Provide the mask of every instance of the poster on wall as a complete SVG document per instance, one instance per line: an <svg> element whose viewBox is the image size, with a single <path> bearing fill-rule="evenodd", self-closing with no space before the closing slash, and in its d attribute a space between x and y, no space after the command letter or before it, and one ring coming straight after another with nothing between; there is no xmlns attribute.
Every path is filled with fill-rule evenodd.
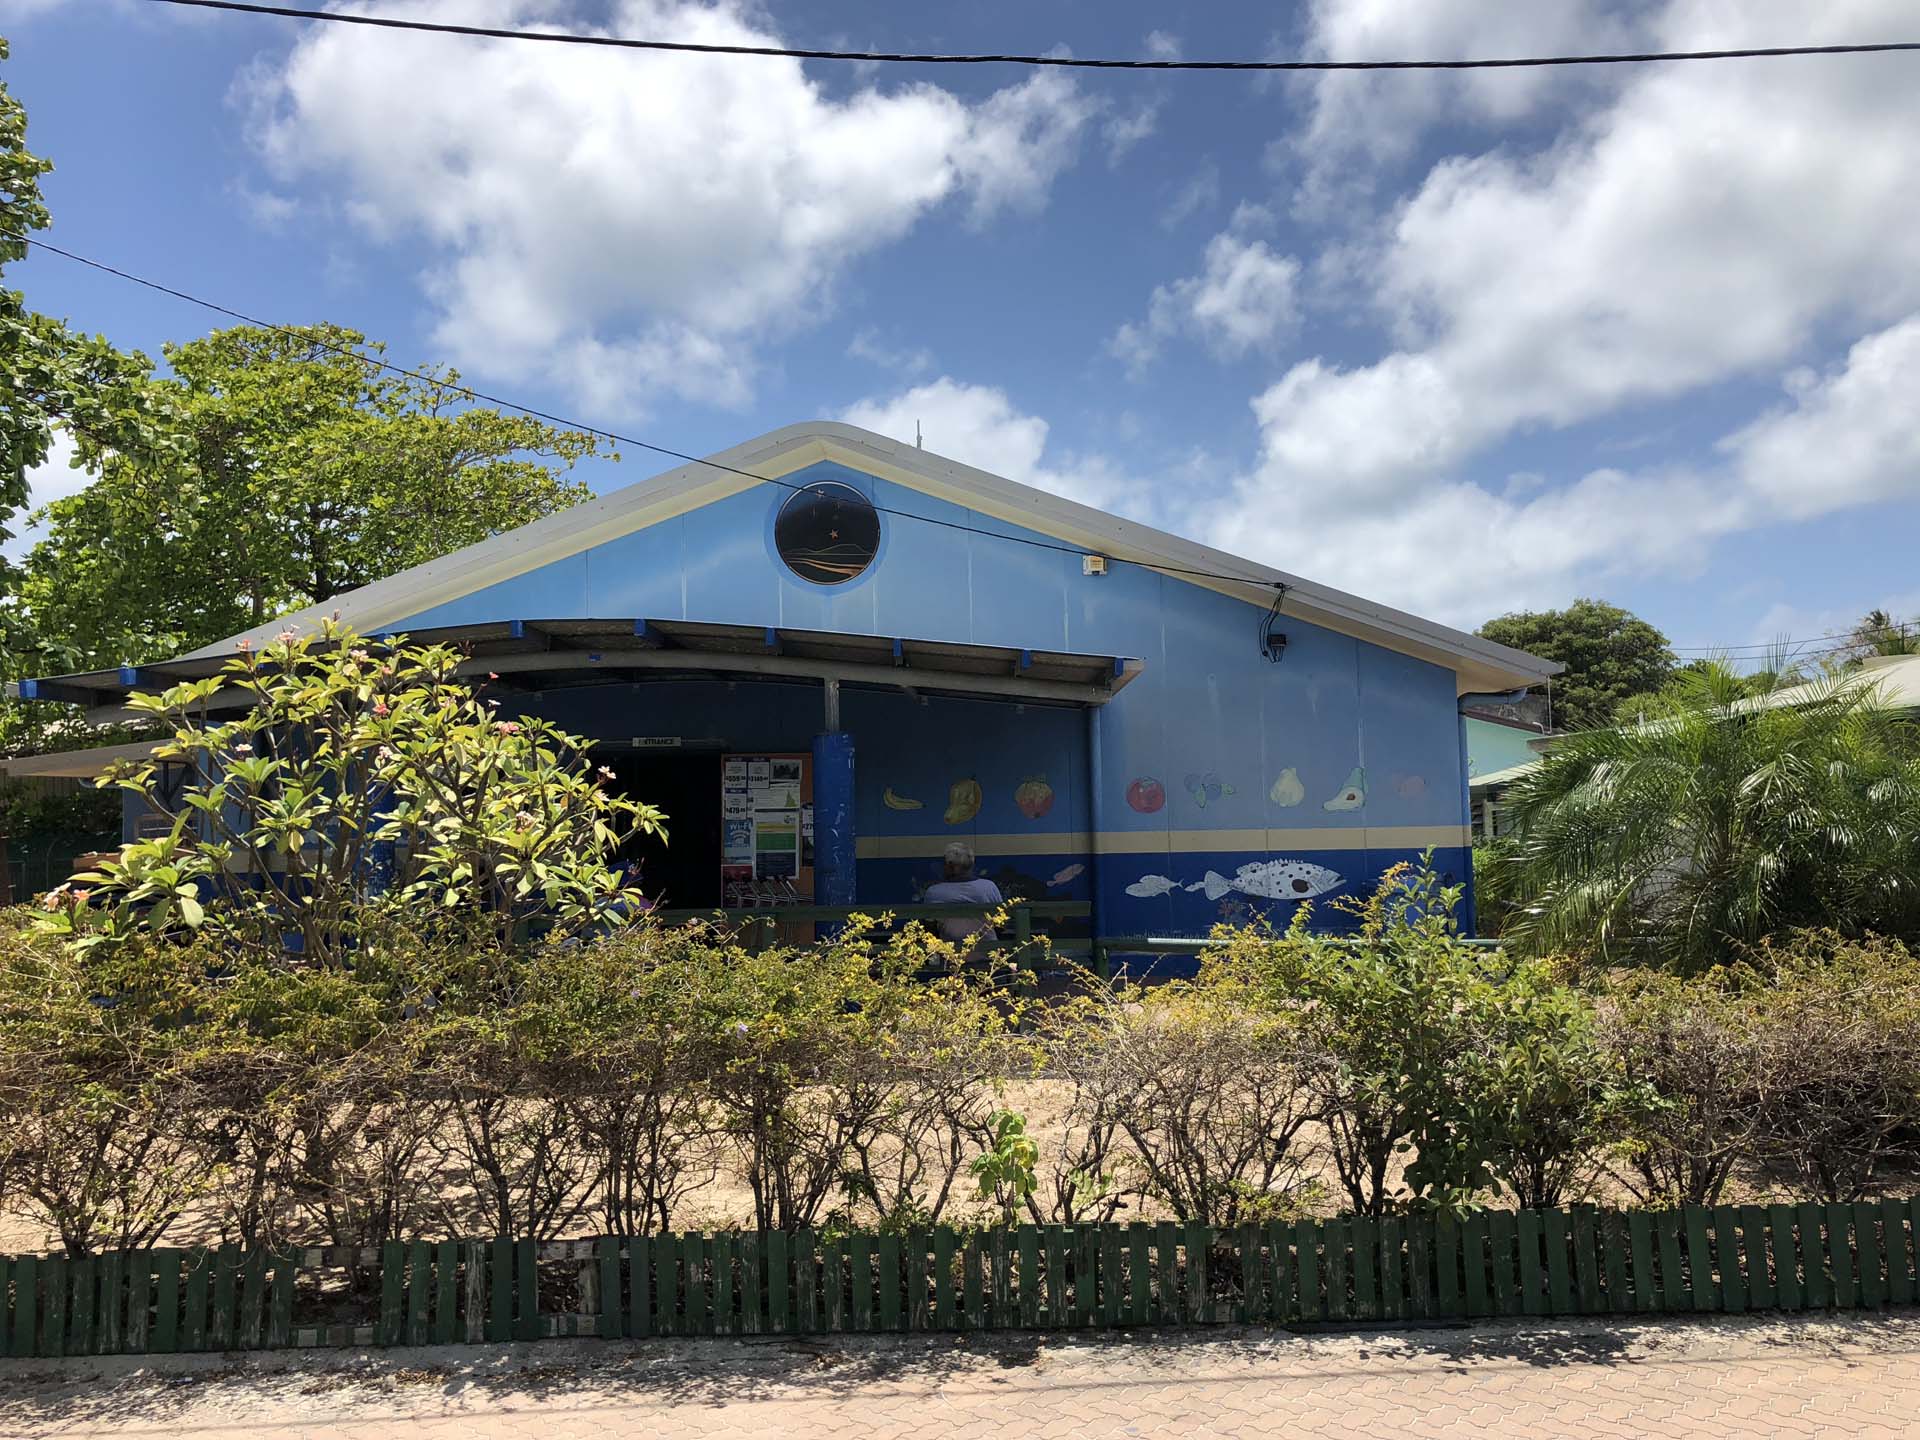
<svg viewBox="0 0 1920 1440"><path fill-rule="evenodd" d="M811 898L812 801L808 756L790 754L725 756L722 763L722 874L732 902L749 906L792 902Z"/></svg>
<svg viewBox="0 0 1920 1440"><path fill-rule="evenodd" d="M723 865L752 864L755 852L755 822L750 815L734 816L723 817L723 835L722 858Z"/></svg>
<svg viewBox="0 0 1920 1440"><path fill-rule="evenodd" d="M789 879L797 876L799 868L799 831L797 810L756 811L752 822L755 870L758 878Z"/></svg>

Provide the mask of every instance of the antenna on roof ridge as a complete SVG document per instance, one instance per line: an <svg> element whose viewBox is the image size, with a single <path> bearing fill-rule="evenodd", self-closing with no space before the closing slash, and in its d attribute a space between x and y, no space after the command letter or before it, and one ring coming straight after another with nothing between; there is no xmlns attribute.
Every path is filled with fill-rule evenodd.
<svg viewBox="0 0 1920 1440"><path fill-rule="evenodd" d="M916 419L916 449L924 449L923 445L920 420Z"/></svg>

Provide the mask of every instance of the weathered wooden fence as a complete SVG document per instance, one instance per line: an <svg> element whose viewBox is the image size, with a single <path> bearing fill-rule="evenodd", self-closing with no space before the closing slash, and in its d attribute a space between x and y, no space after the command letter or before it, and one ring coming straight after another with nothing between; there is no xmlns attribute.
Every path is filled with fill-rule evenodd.
<svg viewBox="0 0 1920 1440"><path fill-rule="evenodd" d="M1218 1229L1194 1224L1144 1223L822 1236L806 1231L659 1235L560 1241L417 1241L367 1249L154 1249L77 1258L21 1256L0 1261L0 1345L9 1356L36 1356L525 1340L564 1335L623 1337L1196 1325L1455 1321L1485 1317L1819 1310L1914 1303L1920 1200L1646 1211L1487 1211L1464 1218L1351 1218Z"/></svg>

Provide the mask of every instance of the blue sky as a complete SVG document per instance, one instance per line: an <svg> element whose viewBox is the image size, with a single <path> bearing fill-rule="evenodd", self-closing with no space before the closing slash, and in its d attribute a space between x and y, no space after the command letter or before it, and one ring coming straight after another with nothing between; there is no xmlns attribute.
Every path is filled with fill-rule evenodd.
<svg viewBox="0 0 1920 1440"><path fill-rule="evenodd" d="M183 12L130 0L0 0L33 148L51 157L56 242L277 321L337 320L387 340L396 359L454 362L484 388L699 453L804 417L848 418L968 461L1457 625L1593 593L1647 614L1680 646L1739 645L1835 630L1872 605L1920 614L1913 536L1920 531L1920 58L1893 56L1582 71L1281 78L888 68L587 52ZM915 49L1369 57L1914 39L1911 7L1885 0L1551 4L1331 0L1293 6L709 4L669 0L379 0L378 11L655 36ZM48 256L8 271L34 305L147 351L216 326L216 317ZM661 468L638 451L587 476L608 489ZM78 477L41 474L42 496Z"/></svg>

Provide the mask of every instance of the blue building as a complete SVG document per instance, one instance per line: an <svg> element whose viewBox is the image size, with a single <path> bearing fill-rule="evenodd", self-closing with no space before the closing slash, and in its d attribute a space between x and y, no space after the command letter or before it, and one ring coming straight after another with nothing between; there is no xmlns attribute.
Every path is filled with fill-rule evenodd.
<svg viewBox="0 0 1920 1440"><path fill-rule="evenodd" d="M627 787L669 811L672 844L645 857L647 886L682 906L793 896L823 903L908 902L938 871L944 846L961 839L1008 894L1090 901L1100 936L1204 934L1215 922L1266 914L1284 923L1299 901L1365 892L1385 867L1433 848L1443 870L1470 878L1463 698L1510 692L1552 674L1555 664L840 424L792 425L251 631L255 643L334 611L361 634L404 634L471 647L468 669L508 711L541 716L594 738ZM104 720L127 692L214 670L233 655L236 637L169 662L21 684L22 694L80 702Z"/></svg>

